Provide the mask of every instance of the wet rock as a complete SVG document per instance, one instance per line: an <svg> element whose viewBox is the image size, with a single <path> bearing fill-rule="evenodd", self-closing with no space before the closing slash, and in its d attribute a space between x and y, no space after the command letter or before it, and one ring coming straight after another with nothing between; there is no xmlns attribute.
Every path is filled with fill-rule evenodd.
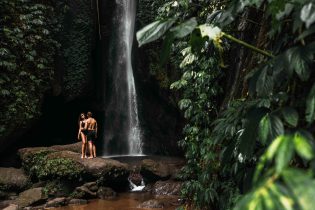
<svg viewBox="0 0 315 210"><path fill-rule="evenodd" d="M96 198L97 197L97 193L99 189L96 182L88 182L81 186L76 188L72 194L73 199L74 198L79 198L77 199L84 198L88 199L92 198Z"/></svg>
<svg viewBox="0 0 315 210"><path fill-rule="evenodd" d="M67 199L64 197L60 197L62 198L56 198L51 200L47 202L45 206L46 208L51 207L58 207L66 205Z"/></svg>
<svg viewBox="0 0 315 210"><path fill-rule="evenodd" d="M145 192L151 192L153 188L154 183L153 185L153 183L148 183L150 184L146 184L146 185L143 189L142 191Z"/></svg>
<svg viewBox="0 0 315 210"><path fill-rule="evenodd" d="M82 186L84 186L89 189L89 190L93 192L97 192L98 191L98 187L96 182L88 182L90 183L86 183Z"/></svg>
<svg viewBox="0 0 315 210"><path fill-rule="evenodd" d="M32 205L32 204L47 200L47 196L43 193L43 188L33 188L28 190L27 190L19 194L19 196L16 201L16 204L21 208Z"/></svg>
<svg viewBox="0 0 315 210"><path fill-rule="evenodd" d="M70 205L81 205L86 204L89 202L87 200L83 199L72 199L67 203Z"/></svg>
<svg viewBox="0 0 315 210"><path fill-rule="evenodd" d="M45 209L45 205L38 205L36 206L31 206L23 208L23 210L41 210Z"/></svg>
<svg viewBox="0 0 315 210"><path fill-rule="evenodd" d="M72 195L73 198L77 198L82 199L80 198L88 199L95 198L97 197L97 193L92 191L87 187L83 185L81 186L76 188Z"/></svg>
<svg viewBox="0 0 315 210"><path fill-rule="evenodd" d="M180 195L181 188L182 186L182 182L170 181L159 181L154 184L151 192L155 195Z"/></svg>
<svg viewBox="0 0 315 210"><path fill-rule="evenodd" d="M10 205L2 209L5 210L18 210L18 205L14 204L10 204Z"/></svg>
<svg viewBox="0 0 315 210"><path fill-rule="evenodd" d="M168 165L161 162L157 162L153 160L149 159L143 159L141 163L141 173L147 182L154 182L160 180L165 180L169 179L171 175L170 172Z"/></svg>
<svg viewBox="0 0 315 210"><path fill-rule="evenodd" d="M20 191L24 189L30 184L28 176L26 176L26 175L22 169L10 168L0 168L0 189L2 189L4 191Z"/></svg>
<svg viewBox="0 0 315 210"><path fill-rule="evenodd" d="M98 189L97 196L102 199L109 200L115 198L117 195L117 193L110 188L106 187L101 187Z"/></svg>
<svg viewBox="0 0 315 210"><path fill-rule="evenodd" d="M141 204L138 205L137 208L163 208L164 206L164 205L161 201L153 199L146 201Z"/></svg>
<svg viewBox="0 0 315 210"><path fill-rule="evenodd" d="M131 182L137 186L140 186L143 179L142 175L139 173L131 173L128 178Z"/></svg>
<svg viewBox="0 0 315 210"><path fill-rule="evenodd" d="M8 198L8 193L3 191L0 191L0 200L4 200L4 199Z"/></svg>

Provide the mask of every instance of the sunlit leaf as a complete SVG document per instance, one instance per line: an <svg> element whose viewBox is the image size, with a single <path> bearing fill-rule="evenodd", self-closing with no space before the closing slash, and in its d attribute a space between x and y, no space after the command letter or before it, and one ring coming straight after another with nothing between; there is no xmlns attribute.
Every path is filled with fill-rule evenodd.
<svg viewBox="0 0 315 210"><path fill-rule="evenodd" d="M305 22L306 27L309 28L309 26L315 22L315 6L314 4L310 2L309 4L303 6L303 8L302 8L300 17L303 22Z"/></svg>
<svg viewBox="0 0 315 210"><path fill-rule="evenodd" d="M175 23L176 19L167 19L169 20L161 21L156 21L146 26L137 32L136 36L139 44L139 47L150 42L154 41L158 39L165 34L171 26Z"/></svg>
<svg viewBox="0 0 315 210"><path fill-rule="evenodd" d="M309 142L307 138L306 138L302 135L300 133L296 133L294 136L294 144L296 152L302 157L308 160L312 160L310 159L314 158L314 150L312 146Z"/></svg>
<svg viewBox="0 0 315 210"><path fill-rule="evenodd" d="M276 171L277 173L281 173L283 169L287 167L289 163L289 162L292 158L294 153L294 143L292 138L290 137L292 136L285 136L278 148L275 159L276 165Z"/></svg>
<svg viewBox="0 0 315 210"><path fill-rule="evenodd" d="M282 176L285 182L289 187L294 197L297 202L297 206L304 210L310 210L314 209L314 203L313 205L315 194L315 181L304 171L299 170L295 169L288 169L284 171L283 170Z"/></svg>

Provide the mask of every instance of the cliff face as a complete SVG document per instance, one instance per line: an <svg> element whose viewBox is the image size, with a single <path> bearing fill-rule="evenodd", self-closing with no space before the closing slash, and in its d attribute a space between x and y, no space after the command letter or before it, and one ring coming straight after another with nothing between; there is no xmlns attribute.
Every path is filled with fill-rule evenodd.
<svg viewBox="0 0 315 210"><path fill-rule="evenodd" d="M95 1L81 0L75 3L71 2L64 3L60 1L42 6L42 10L50 10L43 15L48 27L48 23L55 27L42 42L50 47L46 48L38 42L29 51L36 50L35 61L45 57L49 60L41 74L36 75L36 69L41 70L36 62L23 66L23 69L16 69L14 75L24 76L24 72L37 77L31 81L20 79L24 83L8 85L10 81L1 82L1 96L6 99L1 101L1 127L0 142L2 146L0 152L4 151L14 145L18 147L25 146L61 144L73 142L76 138L77 126L76 120L79 113L83 111L92 110L101 125L105 107L107 84L107 70L109 39L113 25L112 26L113 11L115 7L115 1L108 0L100 1L98 6ZM182 128L182 119L177 108L176 100L169 90L170 83L177 77L170 66L159 66L159 48L156 44L138 50L135 40L133 52L134 56L133 64L138 97L140 121L143 128L144 152L158 154L178 154L177 141ZM159 2L139 0L138 5L136 31L153 20ZM32 6L36 2L30 1L23 6L22 1L15 6L17 11L25 16L31 12L25 6ZM19 89L9 96L5 90L18 88L23 89L23 96L18 96ZM11 60L15 65L19 65L28 59L19 54L19 60ZM40 31L46 25L38 25L32 36L40 35ZM15 20L12 14L8 14L12 18L2 24L8 26ZM18 45L8 49L12 52L18 51ZM7 13L5 5L1 8L2 16ZM4 73L10 77L9 67L4 67L8 71ZM39 79L45 81L36 87ZM29 21L33 21L35 17L31 17ZM103 142L99 142L100 150Z"/></svg>
<svg viewBox="0 0 315 210"><path fill-rule="evenodd" d="M17 1L13 2L7 1L1 1L1 24L7 29L0 32L3 39L0 47L5 53L1 53L1 60L5 61L1 67L3 71L1 83L1 116L0 141L1 145L0 152L13 145L32 143L32 140L25 141L25 136L32 137L37 136L30 133L42 134L43 122L53 122L53 126L58 129L59 120L64 118L59 116L63 111L63 105L70 101L88 96L91 91L92 70L91 65L94 23L90 1L82 0L75 3L59 1L38 4L38 1ZM48 115L53 116L56 120L46 119ZM45 134L42 139L53 133L53 131Z"/></svg>

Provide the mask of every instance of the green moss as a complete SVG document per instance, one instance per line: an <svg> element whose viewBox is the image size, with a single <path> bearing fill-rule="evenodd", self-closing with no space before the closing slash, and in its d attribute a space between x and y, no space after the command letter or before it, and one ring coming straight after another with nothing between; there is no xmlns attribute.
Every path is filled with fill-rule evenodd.
<svg viewBox="0 0 315 210"><path fill-rule="evenodd" d="M84 168L78 163L68 158L59 158L61 157L48 158L47 155L55 151L47 150L43 150L36 152L31 152L24 155L22 164L24 169L28 172L32 179L44 180L53 179L69 179L69 180L81 178L84 172Z"/></svg>
<svg viewBox="0 0 315 210"><path fill-rule="evenodd" d="M60 178L71 179L76 179L80 178L83 172L83 167L74 161L70 159L64 158L55 158L53 159L46 159L43 164L37 166L36 169L36 175L39 179L54 178Z"/></svg>

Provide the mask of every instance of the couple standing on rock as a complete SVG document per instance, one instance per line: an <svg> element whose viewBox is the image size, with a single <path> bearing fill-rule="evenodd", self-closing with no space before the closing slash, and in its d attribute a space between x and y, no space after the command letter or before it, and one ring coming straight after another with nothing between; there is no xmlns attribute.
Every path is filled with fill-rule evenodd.
<svg viewBox="0 0 315 210"><path fill-rule="evenodd" d="M92 113L91 112L87 112L87 114L83 113L80 114L78 122L79 124L78 139L79 141L81 137L82 143L82 153L81 158L87 158L86 153L87 145L87 141L88 143L90 157L89 155L88 159L96 157L96 149L95 142L94 142L97 137L97 121L92 117Z"/></svg>

